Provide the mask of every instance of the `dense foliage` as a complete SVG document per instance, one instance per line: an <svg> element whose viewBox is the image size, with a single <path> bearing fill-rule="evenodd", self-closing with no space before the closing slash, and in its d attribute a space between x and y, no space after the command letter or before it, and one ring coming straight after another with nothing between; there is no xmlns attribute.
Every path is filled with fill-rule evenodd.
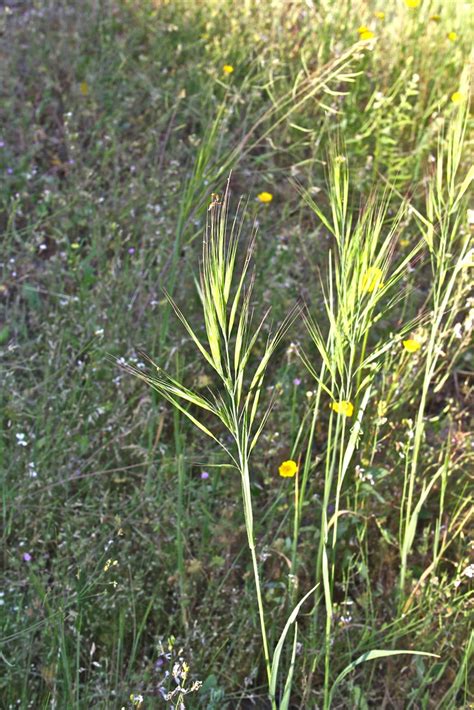
<svg viewBox="0 0 474 710"><path fill-rule="evenodd" d="M472 514L472 453L468 404L472 391L472 212L469 208L469 6L456 0L320 1L20 0L0 9L1 80L0 125L0 273L1 439L3 542L1 693L4 708L366 708L468 708L468 672L474 644L468 628L474 570L468 533ZM294 608L282 647L278 641Z"/></svg>

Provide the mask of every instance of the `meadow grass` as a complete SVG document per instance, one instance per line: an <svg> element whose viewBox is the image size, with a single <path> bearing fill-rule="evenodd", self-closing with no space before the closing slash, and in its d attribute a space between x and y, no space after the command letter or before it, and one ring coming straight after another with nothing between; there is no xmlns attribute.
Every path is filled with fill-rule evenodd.
<svg viewBox="0 0 474 710"><path fill-rule="evenodd" d="M394 2L255 2L90 0L80 3L35 1L0 10L2 92L0 142L2 437L3 584L1 591L1 706L7 708L462 708L470 705L472 583L469 531L472 519L472 450L469 439L472 362L472 211L468 211L472 150L469 116L469 6L451 0Z"/></svg>

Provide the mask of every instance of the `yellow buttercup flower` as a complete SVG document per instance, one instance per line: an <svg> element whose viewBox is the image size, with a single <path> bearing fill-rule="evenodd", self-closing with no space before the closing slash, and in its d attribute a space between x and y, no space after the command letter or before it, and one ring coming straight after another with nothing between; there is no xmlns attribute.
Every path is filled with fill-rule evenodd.
<svg viewBox="0 0 474 710"><path fill-rule="evenodd" d="M342 400L343 401L335 402L331 402L331 408L337 413L347 417L351 417L354 411L354 407L352 403L348 401Z"/></svg>
<svg viewBox="0 0 474 710"><path fill-rule="evenodd" d="M79 86L80 91L83 96L87 96L89 93L89 87L87 82L86 81L82 81Z"/></svg>
<svg viewBox="0 0 474 710"><path fill-rule="evenodd" d="M279 468L279 472L280 476L285 477L294 477L298 471L298 467L295 461L291 460L282 462Z"/></svg>
<svg viewBox="0 0 474 710"><path fill-rule="evenodd" d="M375 10L374 15L377 19L381 20L385 19L385 12L381 11L376 11Z"/></svg>
<svg viewBox="0 0 474 710"><path fill-rule="evenodd" d="M71 248L71 249L76 250L80 248L80 244L78 242L74 242L70 244Z"/></svg>
<svg viewBox="0 0 474 710"><path fill-rule="evenodd" d="M453 42L457 41L458 37L457 33L453 31L452 31L447 34L447 38L451 41Z"/></svg>
<svg viewBox="0 0 474 710"><path fill-rule="evenodd" d="M405 4L408 8L413 9L414 9L420 6L421 2L421 0L405 0Z"/></svg>
<svg viewBox="0 0 474 710"><path fill-rule="evenodd" d="M383 273L381 269L374 267L369 267L362 277L361 284L361 288L363 292L371 293L375 290L382 288L384 284L382 281Z"/></svg>
<svg viewBox="0 0 474 710"><path fill-rule="evenodd" d="M369 40L374 38L375 34L366 26L360 26L357 31L358 31L360 40Z"/></svg>
<svg viewBox="0 0 474 710"><path fill-rule="evenodd" d="M404 340L402 344L406 351L410 353L414 353L418 351L421 347L421 343L415 339L406 339L408 340Z"/></svg>
<svg viewBox="0 0 474 710"><path fill-rule="evenodd" d="M462 93L459 91L457 91L453 93L450 98L453 103L457 103L461 102L464 97Z"/></svg>
<svg viewBox="0 0 474 710"><path fill-rule="evenodd" d="M270 203L273 199L273 194L269 192L263 191L257 195L257 199L261 202L264 203Z"/></svg>
<svg viewBox="0 0 474 710"><path fill-rule="evenodd" d="M223 67L223 72L226 74L230 74L234 72L234 68L232 65L226 64Z"/></svg>

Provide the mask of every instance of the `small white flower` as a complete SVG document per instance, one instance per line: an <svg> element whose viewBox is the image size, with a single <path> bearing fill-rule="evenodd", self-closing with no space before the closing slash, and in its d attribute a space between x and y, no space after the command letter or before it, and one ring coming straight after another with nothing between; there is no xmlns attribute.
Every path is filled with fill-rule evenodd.
<svg viewBox="0 0 474 710"><path fill-rule="evenodd" d="M470 310L464 322L464 328L465 332L469 332L473 329L474 325L474 309L470 309Z"/></svg>
<svg viewBox="0 0 474 710"><path fill-rule="evenodd" d="M464 258L461 263L461 267L466 268L473 267L474 265L474 248L470 250L469 251Z"/></svg>
<svg viewBox="0 0 474 710"><path fill-rule="evenodd" d="M23 433L18 433L16 434L17 444L24 447L25 447L29 444L28 443L26 440L26 435Z"/></svg>
<svg viewBox="0 0 474 710"><path fill-rule="evenodd" d="M466 576L470 579L474 578L474 564L471 564L463 570L462 574Z"/></svg>

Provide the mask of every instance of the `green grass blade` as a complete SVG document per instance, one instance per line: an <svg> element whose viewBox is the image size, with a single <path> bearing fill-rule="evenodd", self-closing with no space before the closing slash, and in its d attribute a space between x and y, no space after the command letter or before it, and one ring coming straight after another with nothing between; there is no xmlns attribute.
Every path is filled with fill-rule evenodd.
<svg viewBox="0 0 474 710"><path fill-rule="evenodd" d="M331 688L330 695L330 706L332 702L335 690L340 683L359 665L364 662L377 659L406 654L407 655L413 655L439 658L439 655L432 653L408 650L386 650L374 649L359 656L356 660L351 663L339 674Z"/></svg>
<svg viewBox="0 0 474 710"><path fill-rule="evenodd" d="M299 612L301 607L304 603L316 589L318 585L316 585L306 593L294 608L289 617L281 634L273 655L271 671L270 692L272 698L275 698L279 666L282 650L288 633L291 626L295 621Z"/></svg>

